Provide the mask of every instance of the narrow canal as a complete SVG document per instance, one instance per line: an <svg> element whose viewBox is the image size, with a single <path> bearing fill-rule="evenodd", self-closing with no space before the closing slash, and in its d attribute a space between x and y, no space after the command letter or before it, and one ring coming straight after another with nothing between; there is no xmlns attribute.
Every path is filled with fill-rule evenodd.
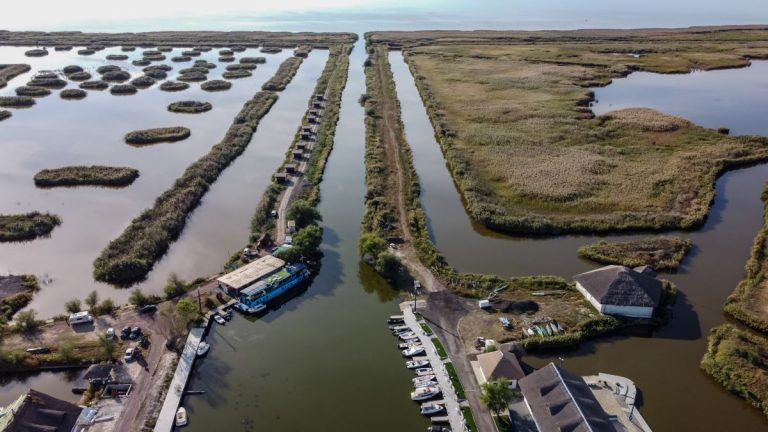
<svg viewBox="0 0 768 432"><path fill-rule="evenodd" d="M709 329L727 320L721 305L740 280L754 236L762 226L762 206L760 194L768 177L768 164L726 173L717 181L715 201L706 224L698 231L680 234L693 240L695 246L677 273L664 276L678 285L680 292L671 324L649 337L617 337L583 345L578 351L563 356L565 368L581 374L604 372L626 376L635 381L642 393L641 413L655 431L705 430L766 430L768 422L758 410L724 390L701 372L698 365L704 352ZM596 241L595 236L567 236L544 239L517 238L490 232L472 223L463 208L460 195L452 181L410 72L400 52L392 52L390 57L403 115L406 135L414 154L414 162L423 187L422 201L429 219L431 235L449 262L459 270L507 275L555 274L568 278L597 266L579 258L576 253L579 246ZM756 133L768 135L768 125L754 115L768 111L766 62L756 62L751 68L684 75L638 74L638 79L617 80L609 87L597 90L598 112L605 106L644 106L647 101L655 101L653 107L672 114L689 117L706 127L731 127L735 133ZM537 367L558 358L530 357L526 361ZM604 236L608 240L625 240L641 236ZM716 95L708 93L713 87L726 87ZM633 99L635 94L644 94L642 99Z"/></svg>
<svg viewBox="0 0 768 432"><path fill-rule="evenodd" d="M364 191L364 133L363 112L356 100L366 90L361 66L365 58L364 42L359 42L352 53L349 80L343 95L341 112L334 145L323 182L320 210L324 219L324 235L322 269L310 287L261 319L253 321L238 316L225 326L214 326L208 339L213 347L207 357L198 363L188 388L207 391L205 395L188 397L184 402L190 414L190 431L230 430L301 431L307 430L330 431L371 431L424 430L428 424L409 397L412 374L407 371L386 326L386 317L397 312L398 294L366 267L360 265L357 252ZM282 127L295 130L297 123Z"/></svg>

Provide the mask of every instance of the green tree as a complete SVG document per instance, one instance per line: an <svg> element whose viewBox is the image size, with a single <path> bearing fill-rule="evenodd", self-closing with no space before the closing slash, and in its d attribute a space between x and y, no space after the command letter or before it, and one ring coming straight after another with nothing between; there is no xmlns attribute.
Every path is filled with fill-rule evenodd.
<svg viewBox="0 0 768 432"><path fill-rule="evenodd" d="M370 259L370 262L375 262L379 255L387 249L387 244L385 240L371 233L366 233L361 236L359 247L359 252L360 256L367 260Z"/></svg>
<svg viewBox="0 0 768 432"><path fill-rule="evenodd" d="M98 294L96 290L92 290L86 297L84 301L87 306L89 311L93 311L97 304L98 304L99 298Z"/></svg>
<svg viewBox="0 0 768 432"><path fill-rule="evenodd" d="M288 219L296 221L295 222L297 229L300 229L317 222L322 221L322 217L319 211L306 200L297 200L288 211L287 215Z"/></svg>
<svg viewBox="0 0 768 432"><path fill-rule="evenodd" d="M110 314L117 308L113 300L109 298L105 298L94 310L94 313L98 315Z"/></svg>
<svg viewBox="0 0 768 432"><path fill-rule="evenodd" d="M58 353L62 360L67 361L72 361L75 357L75 348L71 341L66 341L59 344L58 349Z"/></svg>
<svg viewBox="0 0 768 432"><path fill-rule="evenodd" d="M183 298L177 302L176 307L176 311L183 317L188 321L194 318L199 312L199 308L197 304L187 297L188 298Z"/></svg>
<svg viewBox="0 0 768 432"><path fill-rule="evenodd" d="M287 262L292 263L300 261L302 255L297 248L293 247L294 248L286 248L279 251L272 255L283 260Z"/></svg>
<svg viewBox="0 0 768 432"><path fill-rule="evenodd" d="M16 316L15 320L18 329L22 331L32 331L37 329L41 324L41 322L37 320L37 312L33 309L30 309L19 312Z"/></svg>
<svg viewBox="0 0 768 432"><path fill-rule="evenodd" d="M149 303L149 298L142 290L137 288L132 291L129 297L129 302L134 305L139 306L143 306Z"/></svg>
<svg viewBox="0 0 768 432"><path fill-rule="evenodd" d="M104 350L105 356L111 361L115 361L115 357L117 346L116 341L112 338L107 338L106 335L100 335L99 338L100 343Z"/></svg>
<svg viewBox="0 0 768 432"><path fill-rule="evenodd" d="M186 282L180 279L176 273L171 273L167 282L164 288L164 292L167 299L174 298L186 292L187 284Z"/></svg>
<svg viewBox="0 0 768 432"><path fill-rule="evenodd" d="M81 311L82 309L81 301L78 299L71 299L65 303L65 309L67 312L71 314L76 313Z"/></svg>
<svg viewBox="0 0 768 432"><path fill-rule="evenodd" d="M395 279L400 273L402 266L399 259L393 254L389 252L384 252L379 254L378 258L376 259L375 266L376 271L383 277L387 279Z"/></svg>
<svg viewBox="0 0 768 432"><path fill-rule="evenodd" d="M293 237L293 249L296 249L301 255L306 257L314 254L318 251L322 241L323 229L316 225L310 225L299 230Z"/></svg>
<svg viewBox="0 0 768 432"><path fill-rule="evenodd" d="M507 407L513 396L513 392L509 387L510 383L508 379L502 377L497 380L488 382L482 385L481 401L498 417L501 411L502 411Z"/></svg>

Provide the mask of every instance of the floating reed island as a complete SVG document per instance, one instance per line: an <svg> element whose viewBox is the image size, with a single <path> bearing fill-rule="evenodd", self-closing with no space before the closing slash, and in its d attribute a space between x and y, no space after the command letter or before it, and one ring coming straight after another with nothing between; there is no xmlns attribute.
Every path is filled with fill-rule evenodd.
<svg viewBox="0 0 768 432"><path fill-rule="evenodd" d="M83 82L78 86L82 89L91 90L106 90L110 85L106 82L98 80L93 81L87 81Z"/></svg>
<svg viewBox="0 0 768 432"><path fill-rule="evenodd" d="M139 175L139 171L133 168L125 167L101 166L71 166L53 169L45 169L38 172L34 177L35 186L44 187L79 186L99 186L122 187L130 185Z"/></svg>
<svg viewBox="0 0 768 432"><path fill-rule="evenodd" d="M53 79L58 78L58 76L55 72L51 71L38 71L33 77L33 79Z"/></svg>
<svg viewBox="0 0 768 432"><path fill-rule="evenodd" d="M282 48L278 47L262 47L260 50L260 52L270 54L276 54L282 52Z"/></svg>
<svg viewBox="0 0 768 432"><path fill-rule="evenodd" d="M50 89L59 89L65 87L68 83L64 80L59 78L43 78L35 77L25 85L33 87L42 87Z"/></svg>
<svg viewBox="0 0 768 432"><path fill-rule="evenodd" d="M84 70L81 66L77 65L68 65L63 68L62 71L65 75L69 75L74 73L83 72Z"/></svg>
<svg viewBox="0 0 768 432"><path fill-rule="evenodd" d="M142 56L154 56L163 55L163 53L159 50L146 50L142 52Z"/></svg>
<svg viewBox="0 0 768 432"><path fill-rule="evenodd" d="M201 55L202 54L198 51L192 50L185 50L187 51L182 51L182 56L192 57L196 57Z"/></svg>
<svg viewBox="0 0 768 432"><path fill-rule="evenodd" d="M195 66L179 70L179 73L182 74L197 73L206 74L208 73L208 69L203 67Z"/></svg>
<svg viewBox="0 0 768 432"><path fill-rule="evenodd" d="M178 81L187 82L201 82L207 80L207 76L205 74L198 72L191 72L189 73L185 73L178 76L177 79Z"/></svg>
<svg viewBox="0 0 768 432"><path fill-rule="evenodd" d="M12 113L10 111L6 110L0 110L0 121L5 120L11 117L12 115Z"/></svg>
<svg viewBox="0 0 768 432"><path fill-rule="evenodd" d="M308 56L312 49L312 47L307 45L303 45L298 47L294 50L294 56L300 57L304 57L304 58L308 57Z"/></svg>
<svg viewBox="0 0 768 432"><path fill-rule="evenodd" d="M101 80L109 82L123 82L128 81L131 77L130 73L126 71L120 70L112 71L101 74Z"/></svg>
<svg viewBox="0 0 768 432"><path fill-rule="evenodd" d="M229 49L222 49L217 53L221 56L233 56L233 50Z"/></svg>
<svg viewBox="0 0 768 432"><path fill-rule="evenodd" d="M132 46L123 46L122 48L121 46L121 51L126 52L132 52L136 50L136 47Z"/></svg>
<svg viewBox="0 0 768 432"><path fill-rule="evenodd" d="M122 70L122 68L116 65L105 65L98 67L96 71L100 74L105 74L109 72L114 72Z"/></svg>
<svg viewBox="0 0 768 432"><path fill-rule="evenodd" d="M196 46L192 48L194 51L203 52L208 52L212 50L212 47L208 46Z"/></svg>
<svg viewBox="0 0 768 432"><path fill-rule="evenodd" d="M134 85L128 84L115 84L109 91L114 95L131 95L137 93L138 89Z"/></svg>
<svg viewBox="0 0 768 432"><path fill-rule="evenodd" d="M132 63L135 66L147 66L151 64L151 60L147 59L141 59L137 60L133 60Z"/></svg>
<svg viewBox="0 0 768 432"><path fill-rule="evenodd" d="M226 63L230 62L234 62L235 58L232 56L220 56L218 59L219 62L223 62Z"/></svg>
<svg viewBox="0 0 768 432"><path fill-rule="evenodd" d="M77 55L88 56L95 54L95 51L90 49L81 49L77 51Z"/></svg>
<svg viewBox="0 0 768 432"><path fill-rule="evenodd" d="M169 52L173 51L173 48L169 46L159 46L157 49L157 51L162 52Z"/></svg>
<svg viewBox="0 0 768 432"><path fill-rule="evenodd" d="M205 91L224 91L230 89L232 85L232 83L228 81L222 80L211 80L205 82L201 84L201 89Z"/></svg>
<svg viewBox="0 0 768 432"><path fill-rule="evenodd" d="M0 215L0 242L33 240L39 237L48 235L56 226L60 225L61 221L59 217L48 213L31 212L23 214Z"/></svg>
<svg viewBox="0 0 768 432"><path fill-rule="evenodd" d="M0 88L6 87L7 81L21 74L28 72L32 68L26 64L0 64Z"/></svg>
<svg viewBox="0 0 768 432"><path fill-rule="evenodd" d="M148 55L143 57L144 60L151 61L162 61L166 60L167 57L165 55L159 54L157 55Z"/></svg>
<svg viewBox="0 0 768 432"><path fill-rule="evenodd" d="M150 87L155 84L156 80L149 76L146 75L135 78L129 83L139 89L145 89Z"/></svg>
<svg viewBox="0 0 768 432"><path fill-rule="evenodd" d="M167 74L164 70L152 69L154 70L149 70L145 72L145 76L158 80L167 78Z"/></svg>
<svg viewBox="0 0 768 432"><path fill-rule="evenodd" d="M247 49L245 48L247 47L238 45L230 48L231 51L234 52L243 52Z"/></svg>
<svg viewBox="0 0 768 432"><path fill-rule="evenodd" d="M238 61L242 64L262 64L266 63L266 57L243 57Z"/></svg>
<svg viewBox="0 0 768 432"><path fill-rule="evenodd" d="M126 143L134 145L145 145L163 142L174 142L186 139L192 134L189 128L178 126L176 127L155 128L133 131L126 134L124 138Z"/></svg>
<svg viewBox="0 0 768 432"><path fill-rule="evenodd" d="M70 51L74 48L70 45L58 45L60 46L55 46L54 49L56 51Z"/></svg>
<svg viewBox="0 0 768 432"><path fill-rule="evenodd" d="M86 48L95 52L97 51L101 51L105 49L105 45L95 44L94 45L90 45L86 46Z"/></svg>
<svg viewBox="0 0 768 432"><path fill-rule="evenodd" d="M161 84L159 88L163 91L181 91L185 90L189 88L189 83L170 81L166 81Z"/></svg>
<svg viewBox="0 0 768 432"><path fill-rule="evenodd" d="M196 101L180 101L171 103L168 107L168 111L179 113L200 113L210 111L212 108L212 104L208 102Z"/></svg>
<svg viewBox="0 0 768 432"><path fill-rule="evenodd" d="M30 57L40 57L47 56L49 52L45 49L32 49L24 52L25 56Z"/></svg>
<svg viewBox="0 0 768 432"><path fill-rule="evenodd" d="M34 98L27 96L0 96L0 107L20 108L25 107L31 107L36 103Z"/></svg>
<svg viewBox="0 0 768 432"><path fill-rule="evenodd" d="M129 56L122 54L111 54L106 56L107 61L108 60L117 61L121 61L128 60Z"/></svg>
<svg viewBox="0 0 768 432"><path fill-rule="evenodd" d="M196 60L193 65L196 67L208 69L212 69L216 68L216 64L209 62L205 60Z"/></svg>
<svg viewBox="0 0 768 432"><path fill-rule="evenodd" d="M225 69L228 71L243 70L253 70L257 68L257 64L229 64L231 65L227 65Z"/></svg>
<svg viewBox="0 0 768 432"><path fill-rule="evenodd" d="M85 98L87 95L87 91L80 89L64 89L58 94L62 99L75 100L79 100Z"/></svg>
<svg viewBox="0 0 768 432"><path fill-rule="evenodd" d="M263 90L278 91L283 91L295 75L303 60L301 57L289 57L282 62L274 75L270 80L263 84L262 88Z"/></svg>
<svg viewBox="0 0 768 432"><path fill-rule="evenodd" d="M176 56L171 58L171 61L174 62L186 62L191 61L191 57L182 55L183 56Z"/></svg>
<svg viewBox="0 0 768 432"><path fill-rule="evenodd" d="M222 74L223 78L228 79L235 79L248 77L252 76L252 72L245 70L241 70L229 71L230 70L226 71Z"/></svg>
<svg viewBox="0 0 768 432"><path fill-rule="evenodd" d="M84 71L82 72L75 72L68 75L66 77L72 81L76 81L78 82L90 80L93 76L89 73Z"/></svg>
<svg viewBox="0 0 768 432"><path fill-rule="evenodd" d="M622 265L630 267L649 266L656 270L671 270L677 268L685 255L690 249L692 245L691 240L670 236L660 236L635 241L623 242L611 242L603 241L582 247L577 250L580 256L599 263Z"/></svg>
<svg viewBox="0 0 768 432"><path fill-rule="evenodd" d="M42 97L48 96L52 93L49 89L42 87L22 86L15 89L15 93L19 96Z"/></svg>
<svg viewBox="0 0 768 432"><path fill-rule="evenodd" d="M144 72L147 72L151 70L158 70L167 72L173 70L173 67L169 65L165 64L160 64L158 65L154 65L148 66L143 69Z"/></svg>

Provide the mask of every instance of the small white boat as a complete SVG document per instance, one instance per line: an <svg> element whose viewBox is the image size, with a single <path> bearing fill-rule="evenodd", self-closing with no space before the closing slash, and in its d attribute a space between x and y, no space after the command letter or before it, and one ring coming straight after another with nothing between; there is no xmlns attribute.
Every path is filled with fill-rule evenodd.
<svg viewBox="0 0 768 432"><path fill-rule="evenodd" d="M175 426L180 427L185 426L188 424L188 420L187 413L184 407L179 407L176 413L175 420Z"/></svg>
<svg viewBox="0 0 768 432"><path fill-rule="evenodd" d="M416 369L425 367L429 365L430 364L429 360L414 360L410 361L406 361L406 367L409 369Z"/></svg>
<svg viewBox="0 0 768 432"><path fill-rule="evenodd" d="M405 343L410 343L415 344L420 342L420 340L418 336L413 336L406 338L400 340Z"/></svg>
<svg viewBox="0 0 768 432"><path fill-rule="evenodd" d="M415 384L421 382L432 382L436 379L436 375L424 375L413 378L412 381Z"/></svg>
<svg viewBox="0 0 768 432"><path fill-rule="evenodd" d="M422 347L422 344L420 343L399 343L398 346L399 349L405 349L417 347Z"/></svg>
<svg viewBox="0 0 768 432"><path fill-rule="evenodd" d="M396 323L400 323L404 322L404 316L402 315L393 315L388 318L388 323L392 324Z"/></svg>
<svg viewBox="0 0 768 432"><path fill-rule="evenodd" d="M408 357L412 357L418 355L423 354L425 351L423 347L416 347L412 348L406 349L402 351L403 356Z"/></svg>
<svg viewBox="0 0 768 432"><path fill-rule="evenodd" d="M218 324L223 325L226 323L226 322L222 316L218 315L214 315L214 319Z"/></svg>
<svg viewBox="0 0 768 432"><path fill-rule="evenodd" d="M437 383L433 381L429 380L431 381L424 381L413 383L415 389L416 388L420 388L433 386L437 385Z"/></svg>
<svg viewBox="0 0 768 432"><path fill-rule="evenodd" d="M413 391L410 395L412 400L416 401L425 400L432 398L440 393L440 389L435 386L427 387L419 388Z"/></svg>
<svg viewBox="0 0 768 432"><path fill-rule="evenodd" d="M399 332L405 330L410 330L410 327L406 325L401 324L399 325L394 325L390 326L390 329L394 332Z"/></svg>
<svg viewBox="0 0 768 432"><path fill-rule="evenodd" d="M435 415L445 410L445 407L442 405L434 403L425 403L421 405L421 414L427 416Z"/></svg>
<svg viewBox="0 0 768 432"><path fill-rule="evenodd" d="M432 368L418 368L414 370L418 376L431 375L435 374Z"/></svg>
<svg viewBox="0 0 768 432"><path fill-rule="evenodd" d="M407 332L400 334L396 335L402 340L404 340L412 338L417 337L415 333L411 331Z"/></svg>
<svg viewBox="0 0 768 432"><path fill-rule="evenodd" d="M198 346L197 351L197 356L203 356L208 353L210 346L211 345L204 341L201 341Z"/></svg>

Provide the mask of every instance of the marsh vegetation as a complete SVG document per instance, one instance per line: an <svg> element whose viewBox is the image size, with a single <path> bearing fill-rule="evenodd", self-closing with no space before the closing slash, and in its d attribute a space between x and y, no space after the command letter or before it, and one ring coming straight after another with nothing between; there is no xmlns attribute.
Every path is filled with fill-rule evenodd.
<svg viewBox="0 0 768 432"><path fill-rule="evenodd" d="M222 75L223 78L228 79L233 79L244 78L252 76L251 72L247 70L226 70ZM275 89L269 89L272 90L277 90Z"/></svg>
<svg viewBox="0 0 768 432"><path fill-rule="evenodd" d="M48 88L40 87L23 86L15 89L15 93L19 96L42 97L50 95L51 91Z"/></svg>
<svg viewBox="0 0 768 432"><path fill-rule="evenodd" d="M47 56L49 52L45 49L30 49L32 50L27 50L24 54L29 57L40 57Z"/></svg>
<svg viewBox="0 0 768 432"><path fill-rule="evenodd" d="M690 249L692 245L691 240L670 236L659 236L640 240L624 242L612 242L602 241L579 248L578 252L579 256L604 264L611 264L622 265L630 267L649 266L656 270L672 270L677 268L685 255Z"/></svg>
<svg viewBox="0 0 768 432"><path fill-rule="evenodd" d="M170 81L166 81L161 84L159 88L164 91L168 91L172 92L185 90L189 88L189 83Z"/></svg>
<svg viewBox="0 0 768 432"><path fill-rule="evenodd" d="M194 101L180 101L171 103L168 107L168 111L179 113L200 113L210 111L212 108L212 104L208 102Z"/></svg>
<svg viewBox="0 0 768 432"><path fill-rule="evenodd" d="M12 116L12 114L10 111L6 110L0 110L0 121L6 120Z"/></svg>
<svg viewBox="0 0 768 432"><path fill-rule="evenodd" d="M228 81L222 80L211 80L205 82L201 84L201 89L207 91L222 91L230 89L232 85L232 83Z"/></svg>
<svg viewBox="0 0 768 432"><path fill-rule="evenodd" d="M278 68L278 69L273 77L262 85L262 89L265 90L277 91L284 90L286 86L292 79L296 73L302 62L302 57L289 57L282 62Z"/></svg>
<svg viewBox="0 0 768 432"><path fill-rule="evenodd" d="M134 131L127 133L124 137L125 143L136 145L144 145L165 142L173 142L183 140L187 138L192 134L189 128L177 126L175 127L168 127L147 129Z"/></svg>
<svg viewBox="0 0 768 432"><path fill-rule="evenodd" d="M53 229L61 223L60 217L47 213L31 212L24 214L0 214L0 241L21 241L32 240L39 237L48 235Z"/></svg>
<svg viewBox="0 0 768 432"><path fill-rule="evenodd" d="M18 108L27 107L33 106L35 103L35 99L31 97L27 96L0 96L0 107Z"/></svg>
<svg viewBox="0 0 768 432"><path fill-rule="evenodd" d="M121 187L129 185L139 176L138 170L126 167L102 166L97 166L72 166L53 169L45 169L38 172L34 177L34 181L37 186L42 187L77 186L104 186Z"/></svg>
<svg viewBox="0 0 768 432"><path fill-rule="evenodd" d="M83 82L78 86L82 89L91 90L104 90L109 87L109 83L99 80L92 81L87 81Z"/></svg>
<svg viewBox="0 0 768 432"><path fill-rule="evenodd" d="M87 95L87 91L80 89L63 89L58 95L63 99L84 99Z"/></svg>
<svg viewBox="0 0 768 432"><path fill-rule="evenodd" d="M110 88L111 94L116 95L129 95L136 94L138 90L134 85L130 84L116 84Z"/></svg>

